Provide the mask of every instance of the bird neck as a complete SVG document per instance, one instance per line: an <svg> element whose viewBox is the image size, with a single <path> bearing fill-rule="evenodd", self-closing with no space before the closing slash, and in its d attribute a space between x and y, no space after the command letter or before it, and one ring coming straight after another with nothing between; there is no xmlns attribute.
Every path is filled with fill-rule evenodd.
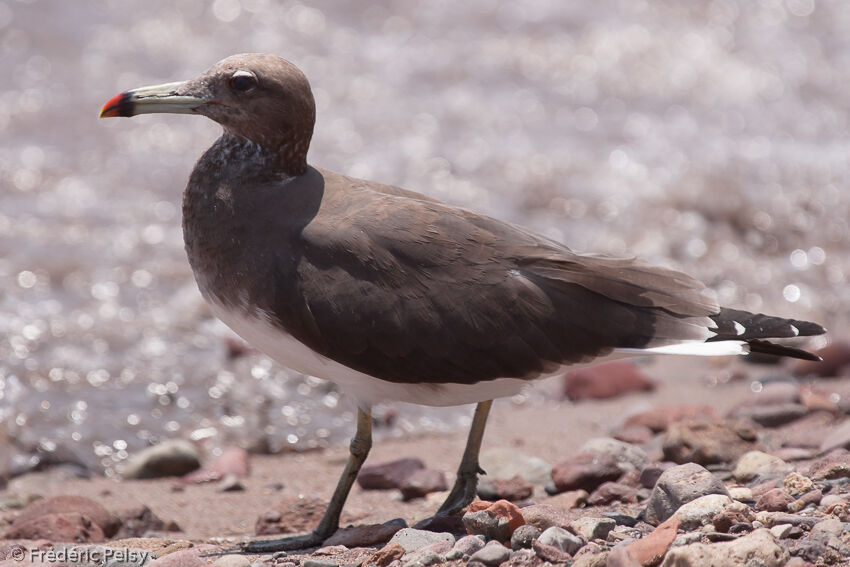
<svg viewBox="0 0 850 567"><path fill-rule="evenodd" d="M228 154L250 166L255 165L261 171L287 177L293 177L303 174L307 169L307 156L310 140L310 136L288 136L282 139L268 140L264 139L254 140L235 134L225 129L224 133L216 145L222 154Z"/></svg>

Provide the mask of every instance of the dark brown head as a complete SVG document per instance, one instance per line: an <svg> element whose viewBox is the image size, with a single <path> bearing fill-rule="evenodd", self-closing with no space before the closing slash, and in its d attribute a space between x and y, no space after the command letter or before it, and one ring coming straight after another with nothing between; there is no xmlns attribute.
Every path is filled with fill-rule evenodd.
<svg viewBox="0 0 850 567"><path fill-rule="evenodd" d="M199 114L208 117L222 125L228 133L248 139L270 151L280 151L282 160L290 167L306 166L306 155L312 135L315 119L315 105L308 79L296 66L281 57L267 54L239 54L223 59L199 76L188 81L139 88L122 93L109 100L101 110L100 117L131 116L146 113L172 113Z"/></svg>

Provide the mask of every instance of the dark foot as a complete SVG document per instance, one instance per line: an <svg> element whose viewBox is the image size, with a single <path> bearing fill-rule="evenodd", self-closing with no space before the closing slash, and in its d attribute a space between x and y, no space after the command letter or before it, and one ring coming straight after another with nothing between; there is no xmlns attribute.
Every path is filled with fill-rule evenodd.
<svg viewBox="0 0 850 567"><path fill-rule="evenodd" d="M455 515L461 513L476 497L477 493L478 473L464 474L458 477L452 490L437 512L436 516L442 516Z"/></svg>
<svg viewBox="0 0 850 567"><path fill-rule="evenodd" d="M311 532L308 534L271 540L261 540L248 542L241 544L239 548L242 553L272 553L282 551L292 551L315 547L319 547L331 534L321 535L316 532Z"/></svg>

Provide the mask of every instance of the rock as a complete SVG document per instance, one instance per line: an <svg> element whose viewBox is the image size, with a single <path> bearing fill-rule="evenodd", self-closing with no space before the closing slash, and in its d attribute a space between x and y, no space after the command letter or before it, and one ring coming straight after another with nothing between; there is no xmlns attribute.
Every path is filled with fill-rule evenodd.
<svg viewBox="0 0 850 567"><path fill-rule="evenodd" d="M144 505L138 507L120 511L118 515L121 527L115 535L116 539L132 538L143 537L150 532L165 531L167 527L176 527L176 524L167 526L166 522L154 514L151 509ZM170 531L178 531L176 530L167 530Z"/></svg>
<svg viewBox="0 0 850 567"><path fill-rule="evenodd" d="M755 432L749 427L742 424L729 424L717 422L689 421L690 422L672 424L668 429L663 440L664 459L679 463L695 463L703 465L734 462L745 453L757 448Z"/></svg>
<svg viewBox="0 0 850 567"><path fill-rule="evenodd" d="M811 538L826 544L832 537L841 537L845 531L844 524L838 518L827 518L816 523L812 528L810 534Z"/></svg>
<svg viewBox="0 0 850 567"><path fill-rule="evenodd" d="M404 479L400 487L402 495L404 501L408 501L416 498L420 498L434 492L441 492L447 490L448 488L444 472L428 469L420 469L415 471Z"/></svg>
<svg viewBox="0 0 850 567"><path fill-rule="evenodd" d="M779 545L771 533L765 529L760 529L733 541L709 544L695 543L686 546L670 548L663 562L662 567L696 566L705 567L724 567L749 565L763 567L783 567L789 558L788 552Z"/></svg>
<svg viewBox="0 0 850 567"><path fill-rule="evenodd" d="M231 475L237 479L243 479L248 477L250 473L250 466L249 455L244 449L237 447L231 447L222 452L220 456L207 465L181 477L181 481L185 483L201 483L221 480Z"/></svg>
<svg viewBox="0 0 850 567"><path fill-rule="evenodd" d="M486 471L488 480L499 479L510 479L519 476L534 485L543 485L550 479L552 467L545 461L539 458L526 455L514 449L505 447L496 447L482 451L479 460L481 468Z"/></svg>
<svg viewBox="0 0 850 567"><path fill-rule="evenodd" d="M510 540L511 548L515 550L531 548L532 541L540 536L542 532L537 527L526 524L517 528L512 535Z"/></svg>
<svg viewBox="0 0 850 567"><path fill-rule="evenodd" d="M210 564L200 556L213 553L220 553L221 549L213 545L202 544L186 549L182 549L163 555L146 565L145 567L209 567Z"/></svg>
<svg viewBox="0 0 850 567"><path fill-rule="evenodd" d="M328 503L317 498L300 496L287 498L278 503L274 509L268 511L259 517L255 525L255 534L260 535L299 533L311 530L318 524L326 509Z"/></svg>
<svg viewBox="0 0 850 567"><path fill-rule="evenodd" d="M584 507L589 496L588 492L584 490L575 490L561 493L549 498L545 502L546 505L552 506L561 510L567 510Z"/></svg>
<svg viewBox="0 0 850 567"><path fill-rule="evenodd" d="M33 502L20 512L12 524L13 528L40 517L55 514L71 514L75 513L85 517L96 524L104 537L108 538L115 535L121 524L121 520L109 512L99 503L89 498L73 495L63 495L40 499ZM77 541L73 539L56 541ZM85 540L89 541L103 541L101 540Z"/></svg>
<svg viewBox="0 0 850 567"><path fill-rule="evenodd" d="M850 451L843 449L837 449L811 464L806 475L815 481L826 480L832 480L840 478L850 478Z"/></svg>
<svg viewBox="0 0 850 567"><path fill-rule="evenodd" d="M469 506L469 510L463 517L463 522L469 534L482 535L489 539L493 539L502 542L509 541L514 530L520 526L526 523L521 512L517 506L505 500L501 500L494 503L490 503L482 501L475 501Z"/></svg>
<svg viewBox="0 0 850 567"><path fill-rule="evenodd" d="M397 532L406 527L406 523L401 519L397 519L381 524L377 524L353 526L339 529L329 538L324 543L324 545L331 546L342 545L349 548L373 546L384 543L391 539Z"/></svg>
<svg viewBox="0 0 850 567"><path fill-rule="evenodd" d="M820 453L827 453L836 449L850 449L850 419L846 419L841 424L829 431L823 439L819 447Z"/></svg>
<svg viewBox="0 0 850 567"><path fill-rule="evenodd" d="M339 567L339 563L332 561L315 559L311 558L307 558L301 563L302 567Z"/></svg>
<svg viewBox="0 0 850 567"><path fill-rule="evenodd" d="M484 547L485 541L480 536L474 535L468 535L463 537L462 537L455 542L453 549L461 552L463 556L470 556ZM515 532L524 528L526 526L520 526Z"/></svg>
<svg viewBox="0 0 850 567"><path fill-rule="evenodd" d="M395 533L390 540L390 544L396 543L402 546L406 553L410 553L432 544L443 541L449 542L454 545L455 539L453 535L449 533L439 533L411 528L404 528Z"/></svg>
<svg viewBox="0 0 850 567"><path fill-rule="evenodd" d="M213 563L213 567L249 567L251 564L250 560L244 555L229 554L218 558Z"/></svg>
<svg viewBox="0 0 850 567"><path fill-rule="evenodd" d="M788 510L792 512L799 512L806 508L807 506L812 505L816 506L820 504L823 497L822 491L818 489L814 489L798 497L792 504L788 506Z"/></svg>
<svg viewBox="0 0 850 567"><path fill-rule="evenodd" d="M812 491L815 487L813 482L807 477L797 472L791 472L784 478L783 483L784 488L792 495L797 496Z"/></svg>
<svg viewBox="0 0 850 567"><path fill-rule="evenodd" d="M641 487L652 489L663 472L668 469L676 465L676 464L668 461L664 461L649 464L641 470L639 480Z"/></svg>
<svg viewBox="0 0 850 567"><path fill-rule="evenodd" d="M424 464L420 459L414 458L402 458L394 461L363 467L357 477L357 482L360 487L367 490L380 490L399 489L407 478L415 472L425 468Z"/></svg>
<svg viewBox="0 0 850 567"><path fill-rule="evenodd" d="M839 413L840 409L834 398L835 393L831 394L826 392L812 384L804 384L799 387L798 393L801 403L810 411L823 411L833 413Z"/></svg>
<svg viewBox="0 0 850 567"><path fill-rule="evenodd" d="M573 555L585 544L585 540L577 536L563 528L555 526L552 526L541 533L537 540L542 544L555 547L559 550L567 553Z"/></svg>
<svg viewBox="0 0 850 567"><path fill-rule="evenodd" d="M608 567L641 567L641 564L631 556L626 546L617 546L607 556L605 566Z"/></svg>
<svg viewBox="0 0 850 567"><path fill-rule="evenodd" d="M446 516L440 515L435 515L426 518L416 523L412 528L436 532L446 532L454 534L461 534L465 533L466 529L461 516L457 515Z"/></svg>
<svg viewBox="0 0 850 567"><path fill-rule="evenodd" d="M751 451L746 453L739 458L735 469L732 475L740 482L746 482L760 475L766 475L785 474L790 471L791 467L781 459L760 451Z"/></svg>
<svg viewBox="0 0 850 567"><path fill-rule="evenodd" d="M397 543L389 543L373 554L365 563L367 565L374 565L378 567L386 567L394 561L399 560L405 555L405 551L404 547Z"/></svg>
<svg viewBox="0 0 850 567"><path fill-rule="evenodd" d="M552 468L552 477L556 490L560 492L579 489L592 491L604 482L617 480L623 472L618 462L609 455L599 455L587 453L580 453L573 458L556 465Z"/></svg>
<svg viewBox="0 0 850 567"><path fill-rule="evenodd" d="M480 479L478 487L478 496L484 500L494 501L497 500L507 500L513 502L517 502L529 498L533 492L533 486L521 476L517 475L510 479Z"/></svg>
<svg viewBox="0 0 850 567"><path fill-rule="evenodd" d="M199 455L193 444L187 441L179 440L168 440L142 450L129 458L122 472L123 479L145 479L176 476L183 476L201 467Z"/></svg>
<svg viewBox="0 0 850 567"><path fill-rule="evenodd" d="M803 376L836 377L842 375L850 364L850 342L838 340L814 352L824 360L818 361L797 361L794 372L798 376Z"/></svg>
<svg viewBox="0 0 850 567"><path fill-rule="evenodd" d="M657 526L651 533L636 541L628 545L627 549L629 555L641 565L646 566L656 565L660 563L677 534L681 522L674 516Z"/></svg>
<svg viewBox="0 0 850 567"><path fill-rule="evenodd" d="M657 433L666 431L670 424L686 420L718 421L720 418L712 406L695 406L683 405L679 406L656 407L650 410L632 415L625 421L624 426L644 426Z"/></svg>
<svg viewBox="0 0 850 567"><path fill-rule="evenodd" d="M571 561L572 556L554 546L544 544L536 540L532 542L532 548L536 556L540 559L548 563L559 564L567 564Z"/></svg>
<svg viewBox="0 0 850 567"><path fill-rule="evenodd" d="M487 566L496 566L508 560L510 556L510 550L497 541L490 541L487 545L470 556L470 563L475 562L479 562Z"/></svg>
<svg viewBox="0 0 850 567"><path fill-rule="evenodd" d="M713 518L733 506L739 509L749 509L746 505L734 502L730 497L722 494L709 494L688 502L679 507L674 517L678 518L681 524L684 529L694 529L710 523Z"/></svg>
<svg viewBox="0 0 850 567"><path fill-rule="evenodd" d="M616 527L616 521L610 518L586 516L571 521L569 527L574 531L589 541L597 539L605 540L610 532Z"/></svg>
<svg viewBox="0 0 850 567"><path fill-rule="evenodd" d="M755 515L749 507L739 502L735 501L732 505L724 507L724 509L710 519L710 524L713 525L715 530L720 533L736 533L742 531L751 531Z"/></svg>
<svg viewBox="0 0 850 567"><path fill-rule="evenodd" d="M599 486L587 499L587 504L591 506L599 506L614 502L633 503L637 502L637 490L630 486L624 484L613 482L606 482Z"/></svg>
<svg viewBox="0 0 850 567"><path fill-rule="evenodd" d="M646 452L639 447L613 438L608 438L602 437L589 440L582 445L578 452L581 454L589 454L603 456L611 456L620 466L623 471L634 469L640 470L648 464L648 458Z"/></svg>
<svg viewBox="0 0 850 567"><path fill-rule="evenodd" d="M657 525L672 516L681 505L708 494L720 494L728 496L724 483L700 465L692 463L671 467L663 473L656 484L647 503L645 516L647 522L653 525Z"/></svg>
<svg viewBox="0 0 850 567"><path fill-rule="evenodd" d="M741 419L749 419L760 425L767 427L777 427L797 420L808 414L809 410L806 406L798 403L784 403L780 404L743 406L730 413L729 417Z"/></svg>
<svg viewBox="0 0 850 567"><path fill-rule="evenodd" d="M417 563L425 566L443 562L441 556L449 552L453 549L453 543L446 541L439 541L424 547L411 554L407 555L405 563Z"/></svg>
<svg viewBox="0 0 850 567"><path fill-rule="evenodd" d="M754 502L755 500L753 493L751 489L747 487L729 487L728 490L730 497L734 500L742 502Z"/></svg>
<svg viewBox="0 0 850 567"><path fill-rule="evenodd" d="M650 428L642 425L631 425L621 427L616 430L613 435L614 438L627 443L636 444L643 444L651 440L655 434Z"/></svg>
<svg viewBox="0 0 850 567"><path fill-rule="evenodd" d="M561 509L548 504L537 504L524 507L521 511L527 524L535 526L542 531L552 526L567 527L570 521L569 516Z"/></svg>
<svg viewBox="0 0 850 567"><path fill-rule="evenodd" d="M233 474L228 474L220 480L216 488L216 492L238 492L246 490L245 485L239 477Z"/></svg>
<svg viewBox="0 0 850 567"><path fill-rule="evenodd" d="M607 399L621 396L627 393L654 390L654 383L633 363L626 360L619 360L599 364L567 372L563 379L563 389L565 397L574 401L586 399Z"/></svg>
<svg viewBox="0 0 850 567"><path fill-rule="evenodd" d="M64 513L50 513L34 517L25 521L16 521L3 536L4 539L19 539L38 540L43 539L55 542L92 543L103 542L106 538L100 526L88 516L77 512L66 512Z"/></svg>
<svg viewBox="0 0 850 567"><path fill-rule="evenodd" d="M770 533L777 539L785 539L794 527L790 524L779 524L770 528Z"/></svg>
<svg viewBox="0 0 850 567"><path fill-rule="evenodd" d="M759 511L782 512L788 511L788 506L794 501L793 497L782 488L775 488L762 495L756 502L754 508Z"/></svg>
<svg viewBox="0 0 850 567"><path fill-rule="evenodd" d="M574 555L571 567L607 567L608 552L604 550L601 546L593 542L589 542Z"/></svg>

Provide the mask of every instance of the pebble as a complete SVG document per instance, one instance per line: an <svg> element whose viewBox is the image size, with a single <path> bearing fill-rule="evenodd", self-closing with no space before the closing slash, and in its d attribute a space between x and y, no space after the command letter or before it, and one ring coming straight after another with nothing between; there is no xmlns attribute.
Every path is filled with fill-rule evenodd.
<svg viewBox="0 0 850 567"><path fill-rule="evenodd" d="M563 528L556 526L552 526L541 533L537 539L542 544L555 547L559 550L567 553L573 555L585 544L585 540L579 537Z"/></svg>
<svg viewBox="0 0 850 567"><path fill-rule="evenodd" d="M713 407L706 405L681 405L679 406L664 406L656 407L650 410L632 415L624 422L624 427L636 425L647 427L655 433L663 432L673 423L687 420L700 419L707 421L716 421L720 419Z"/></svg>
<svg viewBox="0 0 850 567"><path fill-rule="evenodd" d="M688 502L679 507L675 513L675 517L679 519L683 528L688 529L692 529L709 524L714 517L734 505L738 507L749 508L745 505L734 501L726 495L720 494L709 494Z"/></svg>
<svg viewBox="0 0 850 567"><path fill-rule="evenodd" d="M497 541L490 541L490 542L470 556L469 563L478 562L488 566L495 566L507 561L510 557L510 550Z"/></svg>
<svg viewBox="0 0 850 567"><path fill-rule="evenodd" d="M256 535L270 535L286 533L299 533L308 531L317 525L326 509L328 503L318 498L302 496L295 496L282 499L274 509L265 512L258 518L254 528Z"/></svg>
<svg viewBox="0 0 850 567"><path fill-rule="evenodd" d="M552 468L550 464L537 457L529 456L514 449L506 447L495 447L483 451L479 457L479 463L482 469L486 471L487 479L511 479L518 476L535 485L544 485L551 477Z"/></svg>
<svg viewBox="0 0 850 567"><path fill-rule="evenodd" d="M836 449L850 449L850 419L846 419L841 424L829 431L823 439L819 447L820 453L827 453Z"/></svg>
<svg viewBox="0 0 850 567"><path fill-rule="evenodd" d="M822 458L812 463L806 475L815 481L822 480L830 480L850 477L850 452L844 449L838 449L829 453Z"/></svg>
<svg viewBox="0 0 850 567"><path fill-rule="evenodd" d="M614 502L633 503L637 502L637 489L622 483L614 482L606 482L599 486L587 499L587 504L591 506L600 506Z"/></svg>
<svg viewBox="0 0 850 567"><path fill-rule="evenodd" d="M677 464L669 461L658 462L650 463L641 470L639 480L641 486L645 488L652 489L664 471L676 465Z"/></svg>
<svg viewBox="0 0 850 567"><path fill-rule="evenodd" d="M562 509L548 504L536 504L522 508L522 514L527 524L535 526L542 531L554 525L564 527L569 526L570 518Z"/></svg>
<svg viewBox="0 0 850 567"><path fill-rule="evenodd" d="M684 504L707 494L720 494L729 496L724 483L703 467L694 462L669 468L663 473L656 484L648 501L645 514L646 521L653 525L657 525L670 517Z"/></svg>
<svg viewBox="0 0 850 567"><path fill-rule="evenodd" d="M101 528L89 516L74 512L54 513L41 515L25 521L17 521L6 531L2 538L7 539L47 540L65 542L88 543L96 543L106 541L106 538Z"/></svg>
<svg viewBox="0 0 850 567"><path fill-rule="evenodd" d="M405 548L400 544L392 541L373 554L366 562L367 565L374 565L378 567L386 567L394 561L399 560L405 555Z"/></svg>
<svg viewBox="0 0 850 567"><path fill-rule="evenodd" d="M745 487L731 487L727 489L730 496L734 500L742 502L754 502L755 500L753 493L751 488Z"/></svg>
<svg viewBox="0 0 850 567"><path fill-rule="evenodd" d="M618 397L630 392L648 391L653 390L655 386L651 379L632 362L625 360L619 360L599 364L567 372L563 379L563 390L565 397L574 401L586 399L605 399Z"/></svg>
<svg viewBox="0 0 850 567"><path fill-rule="evenodd" d="M501 500L494 503L483 501L475 501L469 507L468 511L463 517L463 522L469 534L482 535L487 538L502 542L509 541L514 530L520 526L526 523L521 512L517 506L505 500Z"/></svg>
<svg viewBox="0 0 850 567"><path fill-rule="evenodd" d="M389 543L396 543L402 546L406 553L410 553L432 544L443 541L455 543L455 539L453 535L445 532L439 533L411 528L404 528L395 533Z"/></svg>
<svg viewBox="0 0 850 567"><path fill-rule="evenodd" d="M167 440L132 455L127 461L122 471L123 479L145 479L175 476L183 476L200 468L201 464L198 452L194 445L186 440Z"/></svg>
<svg viewBox="0 0 850 567"><path fill-rule="evenodd" d="M552 470L552 479L556 490L560 492L580 489L592 491L605 482L617 480L621 476L623 471L618 461L609 455L600 455L588 453L580 453L572 458L554 466Z"/></svg>
<svg viewBox="0 0 850 567"><path fill-rule="evenodd" d="M220 480L232 475L237 479L243 479L248 477L250 473L250 459L247 451L239 447L232 447L223 451L221 455L205 466L183 476L180 481L187 483L200 483Z"/></svg>
<svg viewBox="0 0 850 567"><path fill-rule="evenodd" d="M752 428L741 423L722 422L690 421L671 424L665 435L662 448L664 459L679 463L694 463L703 465L735 462L739 457L749 451L757 449L756 434Z"/></svg>
<svg viewBox="0 0 850 567"><path fill-rule="evenodd" d="M414 471L402 481L400 488L403 500L408 501L416 498L420 498L434 492L441 492L448 489L445 474L441 471L429 469L419 469Z"/></svg>
<svg viewBox="0 0 850 567"><path fill-rule="evenodd" d="M616 521L610 518L604 517L598 517L586 516L574 520L570 522L569 527L587 540L605 540L610 532L617 526Z"/></svg>
<svg viewBox="0 0 850 567"><path fill-rule="evenodd" d="M790 524L779 524L770 528L771 534L777 539L784 539L790 534L794 527Z"/></svg>
<svg viewBox="0 0 850 567"><path fill-rule="evenodd" d="M247 490L241 479L236 474L229 474L220 480L216 488L216 492L237 492Z"/></svg>
<svg viewBox="0 0 850 567"><path fill-rule="evenodd" d="M248 567L252 564L247 557L243 555L229 554L231 555L225 555L217 559L212 563L216 567Z"/></svg>
<svg viewBox="0 0 850 567"><path fill-rule="evenodd" d="M154 514L149 507L143 505L138 507L129 509L119 512L118 516L121 527L115 535L115 539L122 539L134 537L143 537L146 533L165 530L170 531L180 531L166 528L178 527L175 525L170 525Z"/></svg>
<svg viewBox="0 0 850 567"><path fill-rule="evenodd" d="M790 402L786 403L763 405L757 405L740 407L730 414L730 417L749 419L758 424L769 428L781 426L795 421L805 416L809 413L809 409L803 404Z"/></svg>
<svg viewBox="0 0 850 567"><path fill-rule="evenodd" d="M613 436L618 440L634 444L642 444L648 442L655 434L650 428L640 425L632 425L630 426L625 426L617 429Z"/></svg>
<svg viewBox="0 0 850 567"><path fill-rule="evenodd" d="M565 564L570 562L572 558L571 555L554 546L548 545L536 540L532 542L532 548L535 555L544 562L556 564L563 563Z"/></svg>
<svg viewBox="0 0 850 567"><path fill-rule="evenodd" d="M789 553L777 543L773 535L767 530L761 529L732 541L708 544L694 543L680 547L672 547L667 553L662 566L703 566L710 567L717 566L750 565L762 567L783 567L789 559Z"/></svg>
<svg viewBox="0 0 850 567"><path fill-rule="evenodd" d="M734 470L733 475L738 482L747 482L758 476L764 475L785 474L789 472L791 468L786 462L779 458L769 454L759 451L749 451L740 457Z"/></svg>
<svg viewBox="0 0 850 567"><path fill-rule="evenodd" d="M482 537L475 535L468 535L462 537L455 542L453 549L459 551L466 556L470 556L485 546L485 542ZM519 530L524 526L520 526Z"/></svg>
<svg viewBox="0 0 850 567"><path fill-rule="evenodd" d="M72 495L60 495L34 501L18 514L12 524L14 529L41 517L60 514L76 514L86 518L86 521L94 524L103 537L109 538L116 534L121 524L121 519L111 513L99 503L87 497ZM75 541L74 539L63 541Z"/></svg>
<svg viewBox="0 0 850 567"><path fill-rule="evenodd" d="M533 486L529 482L519 475L515 475L512 479L480 479L478 487L478 496L484 500L494 501L503 499L513 502L517 502L529 498L533 492Z"/></svg>
<svg viewBox="0 0 850 567"><path fill-rule="evenodd" d="M783 487L792 495L799 495L810 492L815 489L814 483L807 477L797 472L790 472L783 480Z"/></svg>
<svg viewBox="0 0 850 567"><path fill-rule="evenodd" d="M338 563L332 561L320 560L309 558L302 561L302 567L339 567Z"/></svg>
<svg viewBox="0 0 850 567"><path fill-rule="evenodd" d="M627 549L630 556L642 565L654 565L659 564L677 535L677 532L680 526L680 521L675 516L670 518L654 529L651 533L640 539L628 545Z"/></svg>
<svg viewBox="0 0 850 567"><path fill-rule="evenodd" d="M592 439L584 443L577 452L603 456L609 456L619 463L624 471L631 469L636 469L640 470L648 464L648 458L646 452L639 447L610 437Z"/></svg>
<svg viewBox="0 0 850 567"><path fill-rule="evenodd" d="M360 487L367 490L380 490L399 489L407 478L415 472L425 468L424 462L417 458L405 458L383 463L362 467L360 472L357 478L357 482Z"/></svg>
<svg viewBox="0 0 850 567"><path fill-rule="evenodd" d="M781 512L788 511L788 507L795 500L784 488L775 488L763 494L755 503L754 508L758 511Z"/></svg>
<svg viewBox="0 0 850 567"><path fill-rule="evenodd" d="M532 541L541 535L541 530L534 526L526 524L518 527L511 536L510 542L512 550L525 549L531 548Z"/></svg>

